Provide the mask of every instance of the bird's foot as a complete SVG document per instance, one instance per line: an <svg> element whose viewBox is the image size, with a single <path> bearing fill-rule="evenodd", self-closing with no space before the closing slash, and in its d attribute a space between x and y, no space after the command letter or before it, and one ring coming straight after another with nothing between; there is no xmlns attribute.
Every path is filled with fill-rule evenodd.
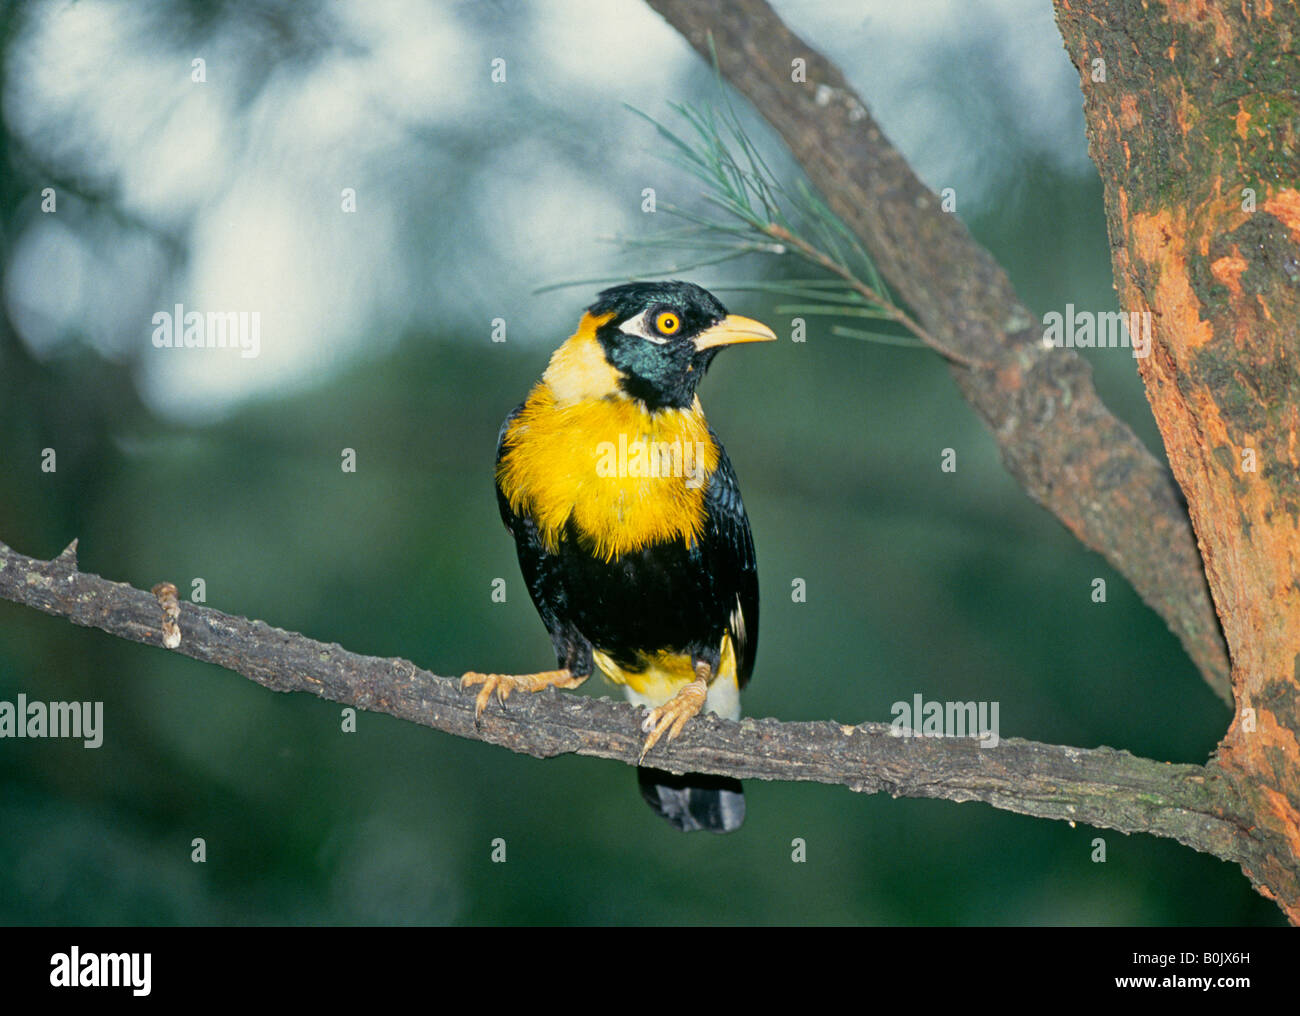
<svg viewBox="0 0 1300 1016"><path fill-rule="evenodd" d="M538 692L550 686L568 689L577 688L586 680L586 676L575 676L568 668L524 675L485 674L469 671L460 678L461 689L481 684L482 687L477 696L475 708L475 720L477 724L494 691L502 706L513 691Z"/></svg>
<svg viewBox="0 0 1300 1016"><path fill-rule="evenodd" d="M684 686L669 702L652 710L643 722L641 729L649 734L644 744L638 762L644 761L647 754L667 731L667 740L671 741L677 737L688 720L698 714L704 705L709 685L703 676Z"/></svg>

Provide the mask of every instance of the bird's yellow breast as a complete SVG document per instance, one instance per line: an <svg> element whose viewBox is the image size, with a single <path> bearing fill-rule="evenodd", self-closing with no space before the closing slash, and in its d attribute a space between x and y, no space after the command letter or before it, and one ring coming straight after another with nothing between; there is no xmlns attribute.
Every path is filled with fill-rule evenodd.
<svg viewBox="0 0 1300 1016"><path fill-rule="evenodd" d="M605 319L584 315L577 333L555 352L541 381L534 387L505 435L496 477L514 512L533 516L546 549L555 551L570 519L591 544L595 554L606 560L678 537L693 541L702 534L705 517L705 490L719 458L697 397L689 409L650 409L618 388L619 373L607 361L595 331Z"/></svg>

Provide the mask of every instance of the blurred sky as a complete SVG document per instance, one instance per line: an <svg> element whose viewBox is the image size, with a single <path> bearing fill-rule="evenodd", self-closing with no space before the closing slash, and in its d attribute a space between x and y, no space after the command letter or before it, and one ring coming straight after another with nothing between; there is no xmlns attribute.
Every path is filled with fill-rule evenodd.
<svg viewBox="0 0 1300 1016"><path fill-rule="evenodd" d="M75 194L60 193L61 215L42 215L35 195L16 225L3 299L28 347L46 358L68 342L87 341L105 356L135 361L142 392L153 410L193 422L226 412L238 401L321 379L360 355L382 355L404 328L454 329L476 343L493 317L529 321L519 339L547 344L572 316L573 293L529 294L547 282L608 275L615 251L598 240L645 230L640 190L654 186L661 200L691 205L696 187L663 160L654 130L622 107L625 103L669 121L667 102L703 73L700 61L673 29L646 6L633 2L432 3L409 0L236 4L203 25L197 5L84 0L33 7L14 45L4 89L4 119L37 164L82 192L113 195L113 208L79 207ZM997 202L1016 179L1016 159L1039 156L1068 173L1087 167L1078 86L1045 2L1024 0L931 3L777 3L779 13L841 65L915 169L933 188L956 187L963 214ZM145 355L156 310L257 310L262 317L260 357ZM356 213L342 212L343 188L356 189ZM492 82L491 61L505 59L506 82ZM626 274L663 264L620 260ZM936 103L935 88L966 101ZM193 82L195 59L202 59L204 82Z"/></svg>

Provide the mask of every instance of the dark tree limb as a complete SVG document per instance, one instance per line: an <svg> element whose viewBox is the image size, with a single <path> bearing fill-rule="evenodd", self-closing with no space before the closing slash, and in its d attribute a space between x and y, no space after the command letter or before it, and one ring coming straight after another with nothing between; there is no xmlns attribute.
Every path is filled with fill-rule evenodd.
<svg viewBox="0 0 1300 1016"><path fill-rule="evenodd" d="M673 744L655 748L653 763L663 769L728 775L744 779L807 781L841 785L857 792L981 802L1012 812L1170 838L1245 867L1257 863L1273 845L1252 830L1237 786L1214 766L1160 763L1109 748L1081 749L1004 738L996 747L981 747L976 739L899 738L886 723L847 725L832 721L785 723L769 719L732 722L709 716L691 722ZM473 690L461 692L458 680L431 674L402 659L369 657L204 606L180 602L178 653L231 670L277 692L300 691L538 757L573 753L635 764L642 741L638 713L628 704L555 691L511 697L505 710L494 702L475 726ZM0 598L129 640L162 648L175 601L168 586L160 582L157 595L77 570L75 543L52 561L29 559L0 542Z"/></svg>
<svg viewBox="0 0 1300 1016"><path fill-rule="evenodd" d="M711 32L721 72L782 137L824 199L870 251L882 275L939 344L991 369L951 368L960 390L994 435L1005 467L1034 499L1054 513L1082 543L1102 554L1164 619L1215 692L1231 703L1228 657L1189 520L1171 476L1125 424L1111 414L1095 393L1088 364L1070 349L1043 349L1041 323L1016 295L1005 272L918 178L886 138L838 69L789 30L763 0L647 0L708 60ZM806 82L792 82L792 59L806 60Z"/></svg>

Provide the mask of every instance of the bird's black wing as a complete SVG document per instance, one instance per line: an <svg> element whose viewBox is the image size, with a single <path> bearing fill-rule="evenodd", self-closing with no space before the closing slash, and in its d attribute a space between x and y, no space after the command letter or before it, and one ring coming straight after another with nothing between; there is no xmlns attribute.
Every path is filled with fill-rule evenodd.
<svg viewBox="0 0 1300 1016"><path fill-rule="evenodd" d="M716 435L709 432L720 453L718 465L711 477L706 494L706 541L714 602L720 604L727 613L727 628L731 635L736 654L738 684L743 688L751 676L757 649L759 611L759 597L756 558L750 526L734 471L727 455Z"/></svg>
<svg viewBox="0 0 1300 1016"><path fill-rule="evenodd" d="M592 668L592 646L570 621L559 556L546 551L534 520L528 513L515 513L498 479L496 483L496 491L500 513L506 527L515 540L518 560L525 584L551 638L556 653L558 666L567 667L579 676L589 674ZM498 467L502 456L506 432L525 407L522 402L506 418L499 431L496 455Z"/></svg>
<svg viewBox="0 0 1300 1016"><path fill-rule="evenodd" d="M511 508L508 499L502 489L498 478L496 485L496 491L500 513L507 530L518 539L518 530L522 520ZM503 455L505 437L511 425L522 412L525 404L521 402L507 416L500 427L496 449L495 464L498 469Z"/></svg>

